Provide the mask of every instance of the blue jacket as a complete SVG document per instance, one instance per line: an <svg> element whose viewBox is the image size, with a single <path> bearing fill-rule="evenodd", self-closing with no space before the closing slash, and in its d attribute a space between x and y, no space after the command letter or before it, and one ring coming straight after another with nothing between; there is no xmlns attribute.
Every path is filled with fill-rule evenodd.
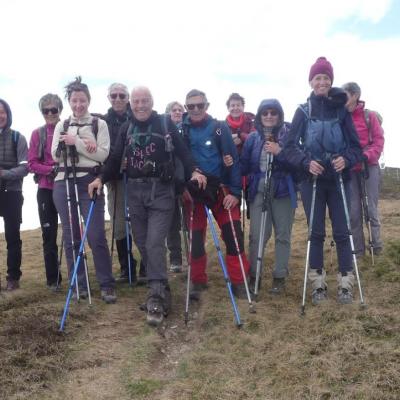
<svg viewBox="0 0 400 400"><path fill-rule="evenodd" d="M206 174L218 177L224 185L228 186L230 193L239 198L241 197L241 177L238 153L233 141L230 129L225 122L218 121L209 116L199 125L192 125L188 116L184 116L182 128L184 136L196 165L199 168ZM223 161L223 155L231 155L233 159L233 165L230 167L225 167Z"/></svg>
<svg viewBox="0 0 400 400"><path fill-rule="evenodd" d="M262 124L261 123L261 112L267 109L274 109L278 111L279 115L279 119L278 126L274 128L272 132L275 142L279 143L280 147L283 148L283 142L287 136L289 131L289 124L283 121L284 116L282 108L278 100L272 99L268 99L262 101L258 109L255 121L257 131L250 134L244 144L240 159L241 171L242 175L248 176L249 192L249 199L251 203L256 196L260 179L265 179L265 172L260 172L260 156L265 142ZM284 157L282 152L273 158L272 170L273 186L271 195L275 198L281 198L290 196L294 206L296 199L295 171Z"/></svg>
<svg viewBox="0 0 400 400"><path fill-rule="evenodd" d="M240 159L241 171L243 176L248 176L249 192L249 199L251 203L254 199L258 188L260 178L265 179L265 172L260 172L260 159L261 153L264 143L264 136L257 131L250 134L244 144ZM282 198L288 196L295 197L296 188L294 176L294 172L281 153L274 157L272 168L272 176L274 184L272 194L273 198ZM288 124L284 123L279 132L277 142L283 147L282 141L289 131Z"/></svg>

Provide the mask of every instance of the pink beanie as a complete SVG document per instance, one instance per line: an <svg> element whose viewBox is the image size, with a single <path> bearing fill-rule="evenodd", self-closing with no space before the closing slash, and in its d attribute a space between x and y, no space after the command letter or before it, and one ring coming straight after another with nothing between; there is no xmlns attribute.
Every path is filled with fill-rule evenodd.
<svg viewBox="0 0 400 400"><path fill-rule="evenodd" d="M309 81L311 81L315 75L320 74L324 74L328 75L332 82L334 77L333 70L331 63L324 57L319 57L313 65L311 66L309 76Z"/></svg>

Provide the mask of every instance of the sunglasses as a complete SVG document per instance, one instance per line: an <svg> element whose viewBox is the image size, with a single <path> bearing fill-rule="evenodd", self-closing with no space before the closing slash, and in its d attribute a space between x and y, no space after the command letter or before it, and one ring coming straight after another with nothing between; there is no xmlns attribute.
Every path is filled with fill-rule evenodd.
<svg viewBox="0 0 400 400"><path fill-rule="evenodd" d="M120 100L125 100L127 96L127 95L123 93L112 93L114 94L110 94L110 98L114 100L116 100L118 96Z"/></svg>
<svg viewBox="0 0 400 400"><path fill-rule="evenodd" d="M266 110L261 113L261 115L265 117L269 115L273 117L277 116L278 114L279 113L275 110Z"/></svg>
<svg viewBox="0 0 400 400"><path fill-rule="evenodd" d="M197 107L198 110L203 110L205 108L206 104L207 103L200 103L196 104L188 104L186 105L187 109L191 111L195 109Z"/></svg>
<svg viewBox="0 0 400 400"><path fill-rule="evenodd" d="M59 113L59 112L58 108L54 107L52 108L43 108L42 110L42 114L45 115L51 114L55 115Z"/></svg>

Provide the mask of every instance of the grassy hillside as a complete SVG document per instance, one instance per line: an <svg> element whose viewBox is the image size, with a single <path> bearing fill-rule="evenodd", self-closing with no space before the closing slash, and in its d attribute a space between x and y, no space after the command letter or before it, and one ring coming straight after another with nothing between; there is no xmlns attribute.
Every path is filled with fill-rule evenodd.
<svg viewBox="0 0 400 400"><path fill-rule="evenodd" d="M0 399L105 399L109 400L144 399L399 399L400 376L399 372L400 358L400 200L385 200L381 202L382 230L386 250L373 267L368 256L359 263L367 308L361 310L357 291L355 305L339 306L335 299L336 256L330 266L329 247L330 235L327 239L326 254L330 300L320 308L311 306L308 292L306 316L299 316L303 278L306 241L306 224L302 209L298 209L295 222L290 277L285 295L280 298L267 296L272 260L272 242L268 247L264 283L255 314L249 314L246 300L238 303L244 325L240 330L235 327L231 307L214 248L208 245L210 287L199 303L191 306L189 325L185 326L183 320L185 280L183 273L171 275L174 306L172 313L161 328L154 330L144 324L144 314L138 307L145 297L145 287L131 289L126 285L118 286L118 304L107 306L101 302L92 267L90 271L94 289L93 305L72 303L65 334L58 334L58 322L65 298L65 289L60 293L52 293L45 289L39 230L23 233L23 274L20 291L0 294ZM4 243L0 250L2 283L4 288L5 256Z"/></svg>

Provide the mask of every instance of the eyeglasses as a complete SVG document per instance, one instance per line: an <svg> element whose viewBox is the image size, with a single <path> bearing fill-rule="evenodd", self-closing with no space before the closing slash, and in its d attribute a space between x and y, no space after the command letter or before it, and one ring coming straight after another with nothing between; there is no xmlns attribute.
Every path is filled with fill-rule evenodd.
<svg viewBox="0 0 400 400"><path fill-rule="evenodd" d="M123 93L112 93L111 95L110 93L110 98L114 100L116 100L118 96L120 100L125 100L127 96L127 95Z"/></svg>
<svg viewBox="0 0 400 400"><path fill-rule="evenodd" d="M203 110L205 108L206 104L207 103L200 103L196 104L188 104L186 105L187 109L191 111L195 109L197 107L198 110Z"/></svg>
<svg viewBox="0 0 400 400"><path fill-rule="evenodd" d="M261 113L261 115L265 117L269 115L273 117L277 116L278 114L279 113L275 110L266 110Z"/></svg>
<svg viewBox="0 0 400 400"><path fill-rule="evenodd" d="M55 115L59 113L59 112L58 108L54 107L50 108L44 108L42 109L42 113L43 115L47 115L51 113L51 114Z"/></svg>

